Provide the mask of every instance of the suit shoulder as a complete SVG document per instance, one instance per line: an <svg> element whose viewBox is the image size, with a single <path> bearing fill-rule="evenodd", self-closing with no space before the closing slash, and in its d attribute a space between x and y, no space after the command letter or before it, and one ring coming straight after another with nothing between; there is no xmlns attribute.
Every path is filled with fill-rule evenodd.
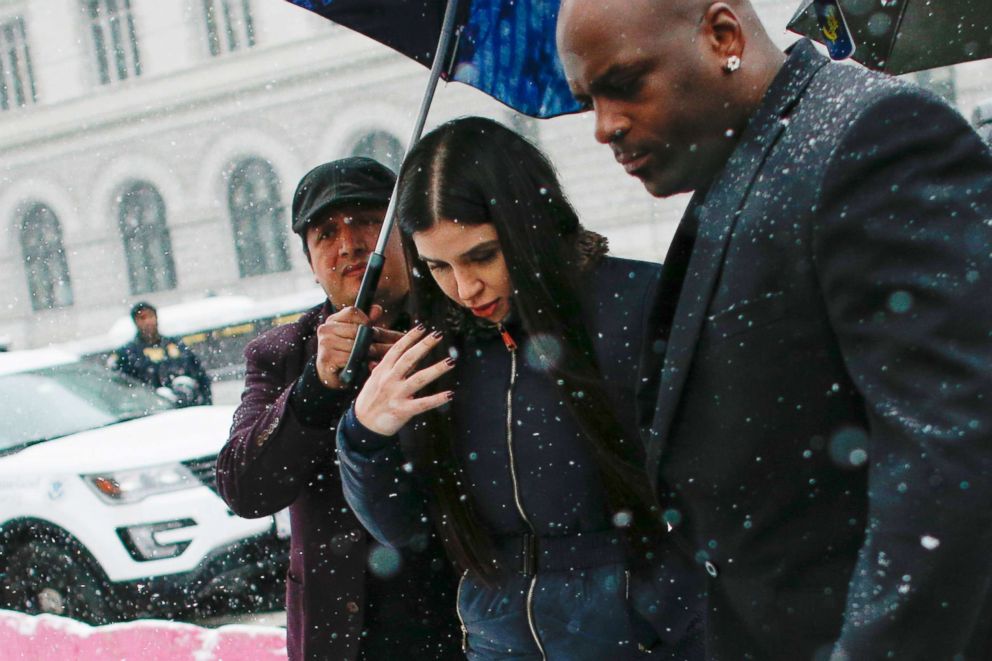
<svg viewBox="0 0 992 661"><path fill-rule="evenodd" d="M650 291L654 291L660 279L662 265L645 261L608 256L603 258L593 271L589 274L591 291L595 292L595 299L600 307L618 305L628 308L640 305Z"/></svg>
<svg viewBox="0 0 992 661"><path fill-rule="evenodd" d="M605 256L593 271L592 276L597 282L613 288L620 287L628 289L639 289L651 286L661 276L662 265L658 263L619 257Z"/></svg>
<svg viewBox="0 0 992 661"><path fill-rule="evenodd" d="M849 65L830 63L823 67L814 78L810 87L811 97L816 99L821 122L832 116L844 124L853 124L866 119L875 117L894 106L900 106L910 110L916 108L930 112L958 114L956 110L940 96L912 82Z"/></svg>
<svg viewBox="0 0 992 661"><path fill-rule="evenodd" d="M616 271L633 272L639 275L643 274L647 275L656 274L660 274L663 265L659 263L635 259L618 257L610 255L606 255L601 262L598 268L610 269Z"/></svg>

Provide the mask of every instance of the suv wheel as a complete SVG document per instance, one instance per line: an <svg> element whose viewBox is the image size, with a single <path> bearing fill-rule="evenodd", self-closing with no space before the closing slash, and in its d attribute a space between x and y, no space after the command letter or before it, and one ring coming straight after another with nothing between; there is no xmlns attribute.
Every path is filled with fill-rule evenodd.
<svg viewBox="0 0 992 661"><path fill-rule="evenodd" d="M60 546L48 541L32 540L17 547L7 559L7 570L0 586L0 596L11 608L32 614L47 613L64 616L93 624L104 624L114 620L114 610L109 603L109 595L103 582L89 566L86 558L70 545Z"/></svg>

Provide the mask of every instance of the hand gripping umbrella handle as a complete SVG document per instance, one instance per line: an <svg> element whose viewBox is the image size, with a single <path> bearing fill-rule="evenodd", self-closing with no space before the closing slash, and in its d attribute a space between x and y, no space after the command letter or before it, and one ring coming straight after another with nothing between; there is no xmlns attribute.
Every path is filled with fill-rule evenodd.
<svg viewBox="0 0 992 661"><path fill-rule="evenodd" d="M411 149L419 139L422 133L438 82L445 67L450 62L449 53L453 39L459 0L448 0L442 27L427 86L407 150ZM368 314L370 310L385 260L384 255L387 242L395 221L396 193L399 180L394 188L377 242L375 250L370 257L356 300L355 307ZM347 363L339 377L344 384L351 385L358 381L359 371L363 364L372 340L372 328L361 325Z"/></svg>
<svg viewBox="0 0 992 661"><path fill-rule="evenodd" d="M339 375L340 380L346 385L350 385L356 382L373 339L373 329L367 325L361 325L358 330L355 341L346 366ZM356 300L355 307L368 314L371 309L373 299L385 262L384 256L378 252L373 252L369 259Z"/></svg>

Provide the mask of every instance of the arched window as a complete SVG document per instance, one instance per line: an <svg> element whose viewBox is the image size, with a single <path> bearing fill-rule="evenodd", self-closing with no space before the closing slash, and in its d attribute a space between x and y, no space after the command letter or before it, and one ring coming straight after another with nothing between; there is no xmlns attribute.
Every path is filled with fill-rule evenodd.
<svg viewBox="0 0 992 661"><path fill-rule="evenodd" d="M385 131L375 131L364 136L358 140L352 150L352 155L370 157L382 163L397 173L402 163L404 152L403 146L397 138Z"/></svg>
<svg viewBox="0 0 992 661"><path fill-rule="evenodd" d="M273 167L267 162L258 158L249 158L239 162L232 171L228 187L228 206L231 217L240 275L244 277L289 270L290 266L286 241L284 214L279 192L279 182Z"/></svg>
<svg viewBox="0 0 992 661"><path fill-rule="evenodd" d="M166 221L166 211L163 199L154 187L146 182L133 182L125 186L119 199L118 221L124 247L131 293L136 294L172 289L176 286L176 276L170 236Z"/></svg>
<svg viewBox="0 0 992 661"><path fill-rule="evenodd" d="M20 239L25 269L33 310L53 309L72 305L73 301L68 265L64 249L61 227L57 217L48 206L38 203L30 207L22 218L20 228Z"/></svg>

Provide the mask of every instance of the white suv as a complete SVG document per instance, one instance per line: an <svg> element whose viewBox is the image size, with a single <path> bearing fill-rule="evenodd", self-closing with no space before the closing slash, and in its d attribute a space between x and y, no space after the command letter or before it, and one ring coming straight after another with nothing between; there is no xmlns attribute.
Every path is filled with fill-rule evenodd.
<svg viewBox="0 0 992 661"><path fill-rule="evenodd" d="M221 597L236 597L271 580L270 587L279 585L288 552L288 531L283 520L240 518L232 514L215 491L214 459L227 438L234 407L206 406L178 409L150 389L109 370L61 352L42 350L0 353L0 553L0 606L30 612L49 612L97 623L139 616L176 614Z"/></svg>

